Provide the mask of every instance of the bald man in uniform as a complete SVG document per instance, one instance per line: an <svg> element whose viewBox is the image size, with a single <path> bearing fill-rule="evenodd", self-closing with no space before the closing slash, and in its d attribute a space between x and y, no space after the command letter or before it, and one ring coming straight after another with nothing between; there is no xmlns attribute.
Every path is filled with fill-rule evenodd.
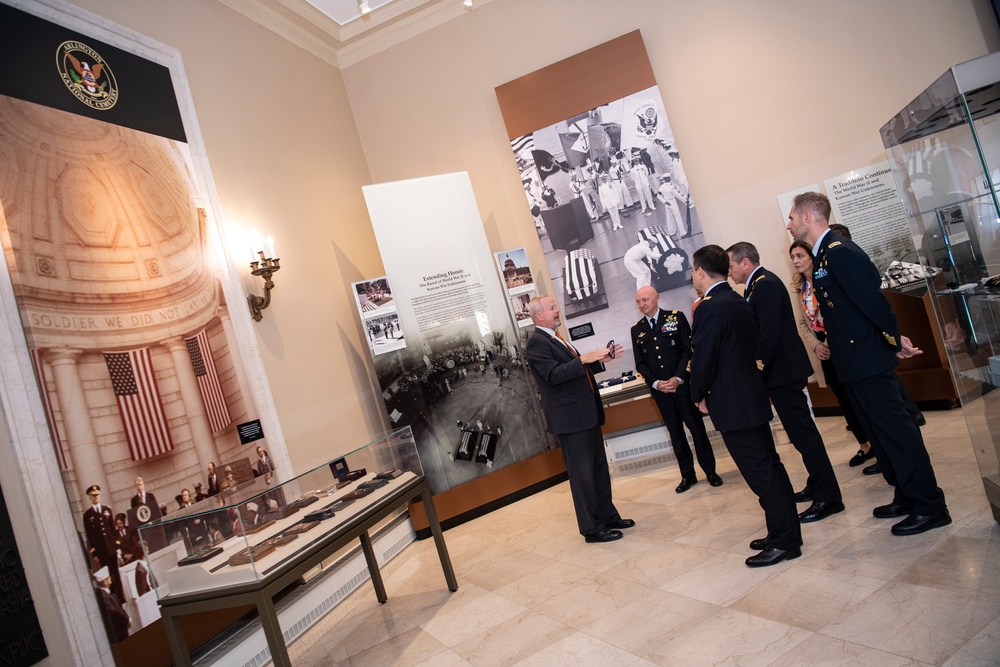
<svg viewBox="0 0 1000 667"><path fill-rule="evenodd" d="M704 417L690 399L688 363L691 357L691 338L690 327L684 313L676 310L667 311L659 308L659 294L650 286L643 286L636 292L635 300L642 317L631 328L632 346L636 370L640 373L648 386L666 427L682 476L681 482L675 489L676 493L682 493L698 482L694 467L694 459L683 428L686 425L691 434L699 464L712 487L722 486L723 481L716 471L716 461L704 423Z"/></svg>

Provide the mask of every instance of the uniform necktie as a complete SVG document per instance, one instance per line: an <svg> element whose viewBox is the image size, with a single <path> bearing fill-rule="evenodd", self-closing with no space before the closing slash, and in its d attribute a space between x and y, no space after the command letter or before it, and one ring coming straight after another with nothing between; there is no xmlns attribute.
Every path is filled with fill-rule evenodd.
<svg viewBox="0 0 1000 667"><path fill-rule="evenodd" d="M574 347L565 341L560 334L556 330L555 335L571 353L575 358L579 358L579 354ZM584 366L585 373L592 393L596 393L592 378L588 369Z"/></svg>
<svg viewBox="0 0 1000 667"><path fill-rule="evenodd" d="M651 318L647 318L651 331L655 329L655 319L650 317Z"/></svg>

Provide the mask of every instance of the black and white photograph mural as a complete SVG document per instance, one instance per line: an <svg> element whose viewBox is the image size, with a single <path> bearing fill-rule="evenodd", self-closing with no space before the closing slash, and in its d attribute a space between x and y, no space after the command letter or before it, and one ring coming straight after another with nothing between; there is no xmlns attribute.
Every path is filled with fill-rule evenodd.
<svg viewBox="0 0 1000 667"><path fill-rule="evenodd" d="M511 142L521 180L567 329L573 335L575 326L600 340L630 341L629 328L638 317L633 298L638 287L651 285L660 292L662 307L689 312L696 295L690 281L690 254L705 243L698 214L658 88L654 86L592 109L581 109L577 115L524 135ZM627 354L607 366L613 376L632 368L632 354Z"/></svg>

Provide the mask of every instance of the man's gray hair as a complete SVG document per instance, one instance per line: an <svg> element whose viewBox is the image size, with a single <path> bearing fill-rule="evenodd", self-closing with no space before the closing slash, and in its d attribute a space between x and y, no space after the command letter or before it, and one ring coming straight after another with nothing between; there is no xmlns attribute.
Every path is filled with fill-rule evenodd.
<svg viewBox="0 0 1000 667"><path fill-rule="evenodd" d="M536 320L536 316L542 308L541 300L546 297L542 296L536 296L529 300L526 306L526 310L530 318L534 321Z"/></svg>

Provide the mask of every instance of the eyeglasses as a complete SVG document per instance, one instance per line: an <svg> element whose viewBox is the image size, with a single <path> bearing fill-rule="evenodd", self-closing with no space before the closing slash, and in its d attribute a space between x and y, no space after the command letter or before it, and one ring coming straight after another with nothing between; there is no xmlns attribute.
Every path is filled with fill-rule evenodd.
<svg viewBox="0 0 1000 667"><path fill-rule="evenodd" d="M616 351L614 338L607 343L607 346L610 358L614 359L616 356Z"/></svg>

